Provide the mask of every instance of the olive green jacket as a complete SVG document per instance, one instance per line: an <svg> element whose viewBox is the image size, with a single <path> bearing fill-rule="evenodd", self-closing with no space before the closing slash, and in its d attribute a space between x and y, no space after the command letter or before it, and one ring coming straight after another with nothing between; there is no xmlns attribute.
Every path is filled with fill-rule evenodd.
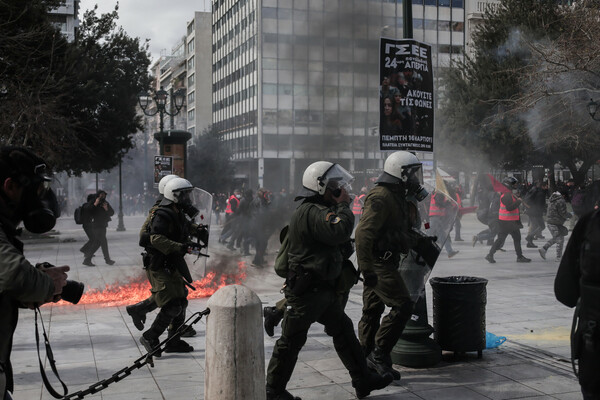
<svg viewBox="0 0 600 400"><path fill-rule="evenodd" d="M323 204L313 202L307 199L297 208L292 216L289 226L289 241L288 260L291 271L296 271L299 266L313 273L316 279L328 281L336 279L341 271L343 258L339 247L349 240L352 232L354 221L354 216L347 203L341 203L329 207Z"/></svg>
<svg viewBox="0 0 600 400"><path fill-rule="evenodd" d="M395 258L400 254L405 254L416 245L417 236L413 234L411 228L418 217L417 211L413 204L406 200L403 188L396 186L379 184L370 191L365 199L363 214L355 231L356 249L358 265L361 271L372 271L372 265L381 262L378 258L387 251L392 252Z"/></svg>

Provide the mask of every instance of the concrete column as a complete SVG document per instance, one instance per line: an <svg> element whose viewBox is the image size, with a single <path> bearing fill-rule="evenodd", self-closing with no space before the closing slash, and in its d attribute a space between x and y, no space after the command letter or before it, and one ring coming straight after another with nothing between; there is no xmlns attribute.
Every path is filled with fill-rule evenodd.
<svg viewBox="0 0 600 400"><path fill-rule="evenodd" d="M207 305L210 310L206 323L206 344L204 400L239 400L243 399L266 400L265 381L265 371L264 340L262 322L262 307L261 300L252 290L240 285L230 285L220 289L211 296Z"/></svg>

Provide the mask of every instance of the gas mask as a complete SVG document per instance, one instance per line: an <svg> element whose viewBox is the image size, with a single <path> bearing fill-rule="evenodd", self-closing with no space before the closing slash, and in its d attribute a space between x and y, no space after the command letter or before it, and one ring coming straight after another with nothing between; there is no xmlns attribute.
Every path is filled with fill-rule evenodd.
<svg viewBox="0 0 600 400"><path fill-rule="evenodd" d="M40 191L35 185L25 187L20 204L17 211L17 215L21 218L26 229L31 232L37 234L48 232L55 226L56 220L60 215L60 209L54 192L49 188L45 188Z"/></svg>
<svg viewBox="0 0 600 400"><path fill-rule="evenodd" d="M194 219L199 213L199 210L192 204L192 200L189 191L182 191L178 197L178 201L177 205L190 219Z"/></svg>
<svg viewBox="0 0 600 400"><path fill-rule="evenodd" d="M429 194L427 190L421 185L422 179L422 171L419 164L419 167L413 168L409 173L407 181L405 183L406 190L408 195L411 195L419 202L423 201Z"/></svg>

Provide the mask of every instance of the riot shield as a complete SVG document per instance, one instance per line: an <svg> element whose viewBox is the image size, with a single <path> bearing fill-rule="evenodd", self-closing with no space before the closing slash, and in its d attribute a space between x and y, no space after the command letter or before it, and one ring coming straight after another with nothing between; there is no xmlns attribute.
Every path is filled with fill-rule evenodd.
<svg viewBox="0 0 600 400"><path fill-rule="evenodd" d="M207 226L208 231L210 231L210 227L212 212L212 206L213 198L211 194L199 188L194 188L191 193L190 197L193 205L198 211L196 215L191 218L191 222L195 224ZM204 249L197 250L186 256L187 262L192 274L193 279L197 279L204 276L206 272L207 257L197 254L199 253L206 254L209 248L202 248ZM192 235L191 239L193 242L197 242L198 238Z"/></svg>
<svg viewBox="0 0 600 400"><path fill-rule="evenodd" d="M445 192L434 188L426 183L425 186L429 193L427 197L421 202L413 202L418 210L418 221L413 228L413 233L417 238L418 245L408 253L401 261L399 269L413 302L417 301L425 292L425 285L443 247L450 234L459 211L458 204Z"/></svg>

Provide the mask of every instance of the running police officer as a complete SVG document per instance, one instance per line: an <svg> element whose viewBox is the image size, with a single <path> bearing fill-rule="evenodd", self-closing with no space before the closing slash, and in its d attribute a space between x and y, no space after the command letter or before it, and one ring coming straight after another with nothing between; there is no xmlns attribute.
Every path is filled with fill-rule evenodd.
<svg viewBox="0 0 600 400"><path fill-rule="evenodd" d="M185 310L187 306L187 290L184 282L184 278L191 280L184 256L188 253L189 245L188 241L190 224L186 217L186 213L192 206L190 196L193 187L189 181L181 178L172 178L165 186L163 199L151 218L149 243L146 247L148 254L145 263L148 277L152 286L153 299L160 311L149 329L144 332L140 341L149 352L159 344L159 337L168 327L168 334L170 338L185 321ZM164 352L192 352L194 347L179 339L168 343Z"/></svg>
<svg viewBox="0 0 600 400"><path fill-rule="evenodd" d="M282 325L282 335L276 342L267 372L267 400L298 400L285 389L295 366L300 351L306 341L309 328L315 322L323 323L327 334L333 338L334 346L339 357L349 372L358 398L367 397L371 391L385 387L392 381L391 375L381 376L369 370L354 331L352 321L344 312L336 291L336 282L342 270L343 257L340 247L350 239L354 217L349 207L350 199L347 187L353 178L346 170L337 164L320 160L310 165L303 174L303 190L295 200L303 199L302 203L293 214L289 225L288 272L284 292L288 306Z"/></svg>
<svg viewBox="0 0 600 400"><path fill-rule="evenodd" d="M421 201L428 195L420 182L421 163L414 154L404 151L398 151L391 154L384 163L384 171L366 198L362 217L355 231L356 247L358 266L364 277L363 302L363 312L358 326L360 341L369 366L380 374L392 374L395 380L400 379L400 373L393 368L390 354L412 313L413 307L409 292L398 269L402 255L407 253L418 244L418 236L414 234L412 228L417 225L418 213L413 199ZM380 321L386 306L390 307L390 312Z"/></svg>

